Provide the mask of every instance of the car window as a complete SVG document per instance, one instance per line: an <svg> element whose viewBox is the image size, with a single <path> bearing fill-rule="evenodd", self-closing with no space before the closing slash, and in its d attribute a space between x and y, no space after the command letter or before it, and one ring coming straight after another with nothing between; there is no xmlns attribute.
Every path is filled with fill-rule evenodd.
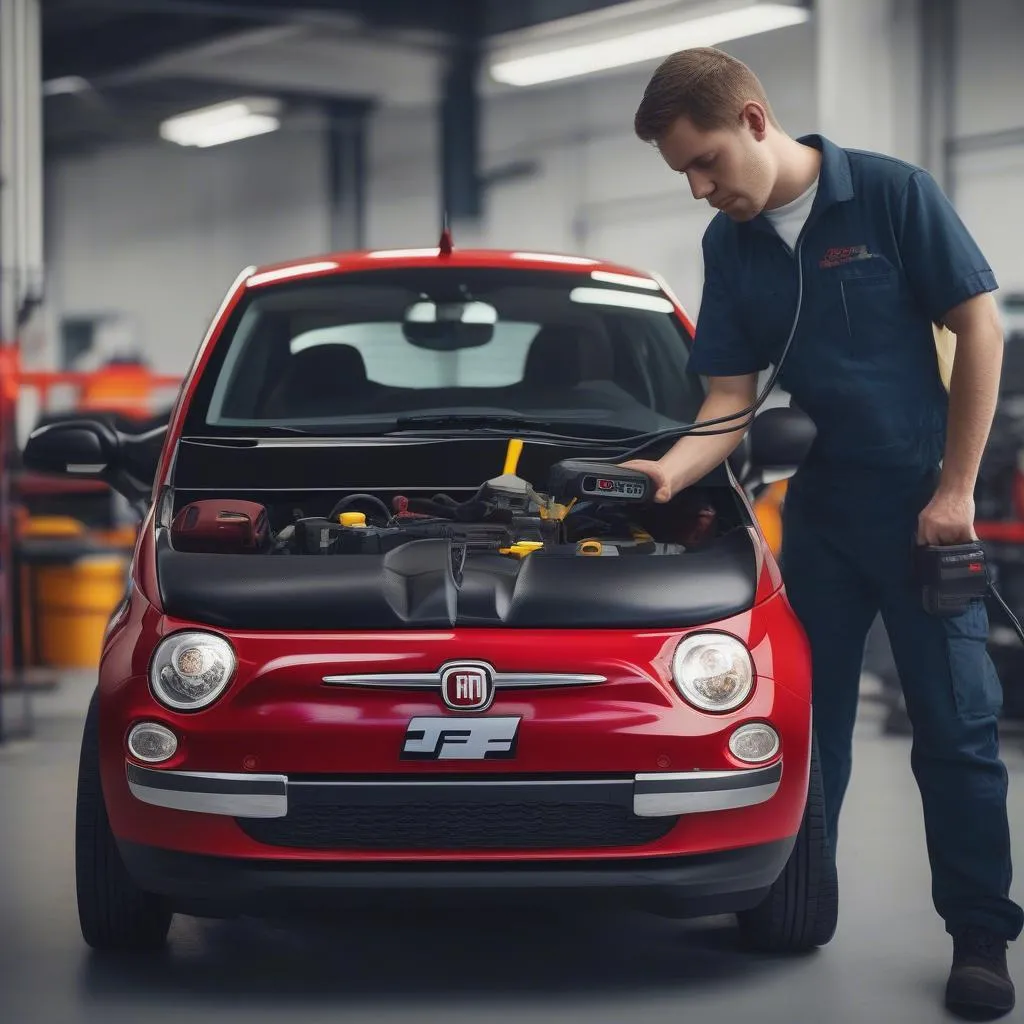
<svg viewBox="0 0 1024 1024"><path fill-rule="evenodd" d="M451 385L463 387L484 387L510 385L522 380L529 347L541 327L537 323L503 323L495 325L494 337L484 346L450 353L439 353L423 349L408 342L399 323L355 323L316 329L300 334L289 342L289 350L293 356L321 345L347 345L357 350L362 358L368 382L399 388L425 389Z"/></svg>
<svg viewBox="0 0 1024 1024"><path fill-rule="evenodd" d="M652 281L641 287L595 280L583 273L493 268L432 267L363 271L253 289L238 306L218 340L188 411L186 430L191 434L271 431L282 427L308 432L388 431L411 417L448 414L523 416L575 435L612 436L660 429L694 421L704 394L699 379L688 370L688 335L673 306Z"/></svg>

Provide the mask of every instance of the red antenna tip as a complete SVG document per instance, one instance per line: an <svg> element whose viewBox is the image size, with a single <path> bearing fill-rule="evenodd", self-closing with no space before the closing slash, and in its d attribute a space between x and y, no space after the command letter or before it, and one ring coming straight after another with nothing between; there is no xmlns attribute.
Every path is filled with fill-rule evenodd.
<svg viewBox="0 0 1024 1024"><path fill-rule="evenodd" d="M445 226L441 236L439 245L440 255L445 256L451 255L453 248L453 241L451 232L449 228Z"/></svg>

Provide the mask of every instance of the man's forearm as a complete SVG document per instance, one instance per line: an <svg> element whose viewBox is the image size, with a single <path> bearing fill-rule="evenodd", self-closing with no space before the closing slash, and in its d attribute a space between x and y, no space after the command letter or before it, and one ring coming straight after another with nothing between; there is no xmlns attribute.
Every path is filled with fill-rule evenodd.
<svg viewBox="0 0 1024 1024"><path fill-rule="evenodd" d="M726 460L740 443L748 427L743 425L739 430L705 436L695 435L684 436L663 456L662 461L673 482L673 490L677 492L693 484ZM751 403L741 396L711 393L705 400L697 417L701 421L727 416L732 416L748 408ZM741 424L750 419L747 415L700 430L724 430Z"/></svg>
<svg viewBox="0 0 1024 1024"><path fill-rule="evenodd" d="M957 332L956 351L950 381L949 411L945 454L939 487L944 492L957 495L973 495L981 461L991 428L998 396L1003 346L1003 339L997 316L973 318L963 333Z"/></svg>

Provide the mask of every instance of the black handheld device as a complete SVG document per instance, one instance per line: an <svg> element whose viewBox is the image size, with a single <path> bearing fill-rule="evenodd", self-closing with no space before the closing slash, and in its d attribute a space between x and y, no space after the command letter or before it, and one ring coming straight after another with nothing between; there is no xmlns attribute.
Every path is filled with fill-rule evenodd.
<svg viewBox="0 0 1024 1024"><path fill-rule="evenodd" d="M989 591L990 583L984 548L978 541L953 545L914 545L914 565L916 578L921 588L923 607L931 614L942 616L953 616L966 610L972 600L985 597Z"/></svg>
<svg viewBox="0 0 1024 1024"><path fill-rule="evenodd" d="M595 500L605 502L642 503L651 500L653 492L652 480L641 471L612 464L582 459L567 459L554 464L548 473L548 489L557 501L563 502L574 498L582 500Z"/></svg>
<svg viewBox="0 0 1024 1024"><path fill-rule="evenodd" d="M1020 639L1024 644L1024 628L994 585L990 575L984 546L978 541L952 545L920 545L915 543L913 556L915 579L921 588L923 607L928 613L940 616L954 616L966 610L972 600L991 596L996 600Z"/></svg>

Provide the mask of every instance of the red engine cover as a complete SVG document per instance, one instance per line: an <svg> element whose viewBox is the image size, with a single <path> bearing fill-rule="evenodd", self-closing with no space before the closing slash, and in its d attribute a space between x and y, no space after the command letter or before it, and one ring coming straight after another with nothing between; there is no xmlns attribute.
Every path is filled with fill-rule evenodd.
<svg viewBox="0 0 1024 1024"><path fill-rule="evenodd" d="M203 499L183 507L173 520L171 532L173 546L179 550L197 552L223 552L244 553L264 550L269 544L269 519L265 508L259 503L237 500Z"/></svg>

